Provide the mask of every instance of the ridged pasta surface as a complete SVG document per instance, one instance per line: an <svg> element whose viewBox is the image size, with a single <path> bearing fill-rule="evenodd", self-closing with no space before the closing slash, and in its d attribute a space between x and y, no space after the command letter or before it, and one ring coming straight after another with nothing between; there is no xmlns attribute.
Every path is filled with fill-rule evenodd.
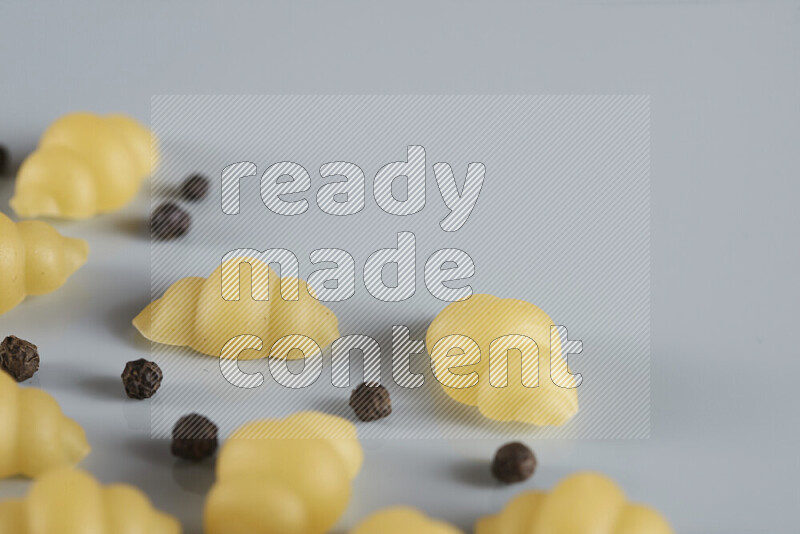
<svg viewBox="0 0 800 534"><path fill-rule="evenodd" d="M273 353L274 357L292 359L306 357L327 346L338 337L338 322L334 313L314 298L313 293L304 281L293 278L281 278L266 263L254 258L234 258L223 263L207 278L193 277L181 279L168 288L164 295L147 306L133 321L134 326L147 338L156 342L170 345L187 346L207 355L220 357L223 349L229 341L238 336L257 336L263 343L263 350L250 350L231 354L243 360L266 358L277 340L283 340ZM236 300L223 298L223 288L239 287ZM297 295L297 301L282 298L282 291L291 292ZM301 350L279 350L285 342ZM269 295L263 293L268 287Z"/></svg>
<svg viewBox="0 0 800 534"><path fill-rule="evenodd" d="M499 514L481 519L476 525L475 534L675 534L668 523L656 510L646 506L629 502L620 488L606 476L590 472L581 472L565 478L551 492L532 491L523 493L511 500Z"/></svg>
<svg viewBox="0 0 800 534"><path fill-rule="evenodd" d="M181 528L176 519L153 508L148 498L139 490L129 485L117 484L103 486L88 473L75 469L63 469L51 472L36 480L25 498L0 502L0 534L180 534Z"/></svg>
<svg viewBox="0 0 800 534"><path fill-rule="evenodd" d="M452 303L439 313L428 329L426 337L427 349L431 355L433 368L446 393L460 403L477 407L483 415L493 420L521 422L543 426L560 426L567 422L578 410L577 388L561 352L560 337L552 332L553 321L544 311L530 303L514 299L503 299L490 295L476 294L466 300ZM449 368L459 368L450 374Z"/></svg>
<svg viewBox="0 0 800 534"><path fill-rule="evenodd" d="M321 534L328 531L343 513L350 499L352 481L360 470L363 454L353 424L339 417L315 412L301 412L280 420L262 420L249 423L238 429L223 446L217 464L217 479L207 498L204 513L205 534Z"/></svg>
<svg viewBox="0 0 800 534"><path fill-rule="evenodd" d="M156 164L156 151L151 149L153 138L149 130L135 120L125 115L97 115L92 113L80 112L63 116L53 122L43 134L36 149L22 164L17 176L15 193L9 204L20 217L48 217L74 219L85 219L98 214L117 210L132 200Z"/></svg>
<svg viewBox="0 0 800 534"><path fill-rule="evenodd" d="M76 422L64 415L55 399L41 389L19 386L13 378L3 371L0 371L0 478L15 476L36 477L50 470L75 464L81 460L89 453L90 449L83 430Z"/></svg>
<svg viewBox="0 0 800 534"><path fill-rule="evenodd" d="M0 315L20 304L27 295L39 295L49 293L62 286L73 273L87 261L89 249L85 240L64 237L48 224L40 221L24 221L16 223L0 212Z"/></svg>

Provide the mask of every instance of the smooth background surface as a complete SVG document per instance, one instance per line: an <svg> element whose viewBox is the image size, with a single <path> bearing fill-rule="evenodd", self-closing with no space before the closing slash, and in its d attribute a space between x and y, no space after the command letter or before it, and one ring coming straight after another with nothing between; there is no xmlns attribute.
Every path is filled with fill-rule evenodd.
<svg viewBox="0 0 800 534"><path fill-rule="evenodd" d="M361 437L398 439L417 438L647 438L650 430L650 255L649 104L647 96L373 96L326 95L281 97L154 97L152 126L159 141L161 163L150 182L154 209L189 175L199 171L214 177L206 201L184 205L193 218L192 232L180 240L155 242L151 250L152 298L160 298L171 284L186 276L209 276L229 250L283 248L296 255L300 278L313 281L310 252L329 246L346 250L354 260L354 295L342 301L325 303L338 317L339 334L369 336L380 345L383 366L379 379L392 393L394 411L391 419L358 426ZM579 389L580 411L561 428L492 423L471 409L453 402L434 378L427 354L393 355L392 326L407 327L413 339L425 340L427 327L447 303L431 295L423 279L426 261L435 251L454 247L467 253L475 264L474 275L456 285L469 285L473 292L533 302L586 349L568 358L572 371L586 377ZM302 388L286 388L285 367L265 358L239 365L249 373L261 373L268 382L258 389L236 388L226 381L216 360L199 358L195 351L155 344L152 355L170 382L152 401L152 434L167 438L177 418L193 409L219 422L224 433L265 414L274 417L305 409L320 409L352 418L346 390L332 386L333 366L326 346L318 379ZM375 197L376 173L390 161L406 158L409 142L425 147L424 208L401 217L382 211ZM414 294L399 302L386 302L368 293L364 279L367 259L378 250L396 247L400 231L414 234ZM469 161L484 164L486 178L469 220L456 232L444 232L439 225L447 212L432 166L446 160L462 184ZM364 174L364 209L352 215L335 216L320 210L318 196L327 181L317 170L336 157L358 164ZM303 167L309 174L309 191L288 196L308 202L306 212L289 217L266 208L259 190L259 177L272 165L285 159ZM239 180L240 213L228 216L221 207L221 169L240 161L251 161L259 172ZM540 389L529 391L529 403L548 393L548 365L544 356L539 363ZM396 369L408 369L424 382L418 389L403 381ZM351 381L364 380L359 355L352 358ZM509 363L509 383L519 383L520 363ZM397 283L397 265L384 269L387 284ZM302 374L313 377L316 360L310 360ZM535 340L543 349L551 345L548 337ZM259 332L233 329L226 336ZM478 387L491 385L485 372ZM289 276L286 261L279 274ZM486 346L481 357L491 357Z"/></svg>
<svg viewBox="0 0 800 534"><path fill-rule="evenodd" d="M798 489L798 428L793 390L800 369L793 340L800 287L797 283L796 208L798 167L800 10L795 2L678 3L545 5L528 2L407 2L384 6L376 2L304 3L229 3L214 7L207 3L13 2L0 5L3 95L0 105L0 142L10 147L16 163L33 147L40 132L55 117L69 110L125 111L147 120L152 93L627 93L652 95L652 438L639 441L544 441L534 444L542 467L524 487L499 488L486 479L484 463L498 444L488 441L366 442L366 465L341 530L374 509L397 503L412 504L469 530L477 516L494 511L523 488L547 488L568 472L594 468L616 477L633 497L659 507L683 533L794 532ZM126 481L144 488L159 507L178 515L189 533L198 533L203 494L212 479L212 465L188 466L171 460L165 442L148 440L146 404L123 399L118 377L124 362L148 353L128 322L149 299L149 244L142 227L149 201L144 194L124 212L82 223L58 224L62 232L87 238L93 248L90 262L59 293L32 300L0 319L0 330L36 341L46 364L32 382L49 390L86 429L95 450L82 465L105 481ZM2 481L0 495L21 495L26 481ZM0 185L0 209L6 210L11 184Z"/></svg>

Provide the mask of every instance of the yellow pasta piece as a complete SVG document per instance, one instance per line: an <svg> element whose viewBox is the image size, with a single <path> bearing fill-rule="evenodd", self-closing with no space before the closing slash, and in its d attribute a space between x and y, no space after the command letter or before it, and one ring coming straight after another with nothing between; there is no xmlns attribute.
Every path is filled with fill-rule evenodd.
<svg viewBox="0 0 800 534"><path fill-rule="evenodd" d="M532 491L523 493L511 500L499 514L480 519L476 525L475 534L675 534L669 524L657 511L642 505L630 503L619 487L609 478L598 473L582 472L565 478L550 492Z"/></svg>
<svg viewBox="0 0 800 534"><path fill-rule="evenodd" d="M439 313L430 326L426 336L427 349L430 353L434 372L448 395L460 403L477 407L483 415L493 420L522 422L543 426L548 425L561 426L579 410L574 380L561 353L561 343L557 333L551 338L551 328L554 324L550 317L535 305L523 301L478 294L462 301L452 303Z"/></svg>
<svg viewBox="0 0 800 534"><path fill-rule="evenodd" d="M363 454L353 424L339 417L315 412L301 412L280 420L264 420L248 423L237 430L222 447L217 463L217 481L210 491L204 509L205 534L322 534L335 524L349 502L352 481L360 470Z"/></svg>
<svg viewBox="0 0 800 534"><path fill-rule="evenodd" d="M273 357L295 359L313 354L317 346L322 349L338 337L338 322L335 314L313 297L313 291L304 281L293 278L281 278L265 263L255 258L233 258L224 262L206 279L198 277L183 278L172 285L161 298L152 302L133 321L134 326L147 338L153 341L170 345L187 346L207 355L219 357L227 342L237 336L259 336L265 349L243 351L238 357L243 360L267 357L275 342L284 339L277 347ZM224 300L222 292L222 288L239 287L238 300ZM301 350L276 350L285 344L288 336L306 336L291 344ZM297 300L284 300L282 292L296 290ZM267 286L269 290L268 300L264 298ZM241 271L241 284L236 280ZM226 354L226 358L237 354Z"/></svg>
<svg viewBox="0 0 800 534"><path fill-rule="evenodd" d="M104 487L88 473L76 469L66 468L50 472L35 481L25 498L0 502L0 534L180 534L182 529L176 519L153 508L148 498L139 490L129 485L115 484Z"/></svg>
<svg viewBox="0 0 800 534"><path fill-rule="evenodd" d="M462 531L446 523L432 519L412 508L404 507L393 507L375 513L366 518L352 530L350 534L463 534Z"/></svg>
<svg viewBox="0 0 800 534"><path fill-rule="evenodd" d="M115 211L131 201L155 166L156 160L153 137L148 129L132 118L122 115L101 116L96 114L80 112L63 116L52 123L42 136L36 150L23 162L17 177L15 194L9 203L20 217L38 217L42 216L72 219L85 219L100 213Z"/></svg>
<svg viewBox="0 0 800 534"><path fill-rule="evenodd" d="M19 475L34 477L53 469L77 463L89 453L90 449L83 430L77 423L63 414L56 400L44 391L36 388L23 388L7 373L0 371L0 479Z"/></svg>
<svg viewBox="0 0 800 534"><path fill-rule="evenodd" d="M16 223L0 212L0 315L17 306L28 295L38 295L51 292L63 285L67 278L86 262L88 255L88 244L82 240L62 236L52 226L40 221L25 221Z"/></svg>

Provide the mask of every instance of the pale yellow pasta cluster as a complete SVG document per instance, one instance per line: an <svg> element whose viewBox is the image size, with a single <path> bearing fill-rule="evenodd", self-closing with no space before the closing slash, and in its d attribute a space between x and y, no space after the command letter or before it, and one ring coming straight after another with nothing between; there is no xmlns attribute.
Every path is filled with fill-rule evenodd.
<svg viewBox="0 0 800 534"><path fill-rule="evenodd" d="M52 469L75 464L81 460L89 453L90 449L83 430L76 422L64 415L55 399L42 390L35 388L23 388L7 373L0 371L0 478L22 475L28 477L36 477Z"/></svg>
<svg viewBox="0 0 800 534"><path fill-rule="evenodd" d="M25 221L16 223L0 212L0 315L15 307L28 295L38 295L51 292L64 284L67 278L86 262L88 255L88 245L84 240L64 237L51 226L41 221Z"/></svg>
<svg viewBox="0 0 800 534"><path fill-rule="evenodd" d="M237 430L224 445L217 462L217 481L210 491L204 509L205 534L257 533L262 534L323 534L333 526L344 511L350 499L352 481L360 470L363 453L353 424L339 417L315 412L301 412L280 420L264 420L248 423Z"/></svg>
<svg viewBox="0 0 800 534"><path fill-rule="evenodd" d="M404 507L394 507L377 512L366 518L353 529L350 534L463 534L462 531L446 523L432 519L412 508Z"/></svg>
<svg viewBox="0 0 800 534"><path fill-rule="evenodd" d="M276 341L292 336L304 336L308 340L291 343L300 350L276 350L272 357L294 359L309 356L316 350L315 345L321 349L333 342L338 336L338 322L335 314L313 297L313 291L304 281L293 278L281 278L266 263L254 258L233 258L224 262L207 278L195 277L183 278L168 288L164 295L147 306L133 321L134 326L149 340L170 345L187 346L207 355L220 357L227 342L238 336L258 336L266 350L248 350L237 356L242 360L266 358ZM223 288L238 287L237 300L223 298ZM287 300L281 295L286 292L297 295L297 300ZM268 299L261 298L269 288Z"/></svg>
<svg viewBox="0 0 800 534"><path fill-rule="evenodd" d="M563 480L550 492L532 491L523 493L511 500L501 513L481 519L476 525L475 534L675 534L669 524L657 511L642 505L630 503L622 491L611 479L597 473L585 472L572 475Z"/></svg>
<svg viewBox="0 0 800 534"><path fill-rule="evenodd" d="M104 487L89 474L76 469L67 468L50 472L35 481L25 498L0 502L0 534L178 534L182 531L179 523L172 517L153 508L148 498L136 488L121 483Z"/></svg>
<svg viewBox="0 0 800 534"><path fill-rule="evenodd" d="M520 300L499 298L489 295L478 294L462 301L452 303L439 313L430 326L426 336L427 349L431 355L433 369L447 394L460 403L477 407L483 415L493 420L521 422L544 426L548 425L561 426L579 410L574 380L561 353L561 342L557 334L551 339L553 322L548 315L535 305ZM490 374L490 361L494 361L495 375ZM458 367L451 374L446 370Z"/></svg>
<svg viewBox="0 0 800 534"><path fill-rule="evenodd" d="M73 219L85 219L100 213L115 211L131 201L156 164L153 138L149 130L132 118L122 115L102 116L90 113L72 113L55 120L41 137L38 147L23 163L17 177L15 194L9 203L20 217L38 217L42 216Z"/></svg>

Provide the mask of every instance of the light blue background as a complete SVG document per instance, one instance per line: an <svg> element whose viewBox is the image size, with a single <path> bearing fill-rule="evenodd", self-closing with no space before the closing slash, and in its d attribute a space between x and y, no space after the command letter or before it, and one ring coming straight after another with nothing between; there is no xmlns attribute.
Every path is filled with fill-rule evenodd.
<svg viewBox="0 0 800 534"><path fill-rule="evenodd" d="M169 286L185 276L207 276L219 265L223 254L239 249L284 248L297 256L300 277L307 280L314 269L308 255L315 249L334 247L350 252L355 262L355 293L350 299L325 304L338 316L340 335L361 334L377 340L382 349L382 381L392 392L394 411L392 419L359 426L360 437L403 439L411 438L500 437L523 439L558 438L647 438L650 430L650 147L648 97L640 95L574 96L264 96L169 96L153 98L151 122L160 145L161 161L151 183L151 203L155 208L189 175L198 171L213 177L206 202L186 206L193 218L192 233L177 241L154 242L151 253L152 296L159 299ZM580 412L561 428L494 423L449 399L432 375L427 354L416 354L399 364L426 381L418 390L399 386L392 373L392 325L408 326L412 339L422 339L433 318L448 304L431 295L423 282L424 263L434 251L449 247L465 250L475 262L475 274L463 283L476 292L533 302L584 344L584 352L568 357L572 371L586 377L578 391ZM180 414L195 409L217 421L225 434L254 418L283 416L298 410L317 409L351 418L346 392L331 385L332 366L326 349L320 378L300 390L277 386L265 360L242 363L243 370L267 375L267 385L247 390L231 387L217 367L192 351L158 344L151 354L172 381L153 401L152 434L166 438ZM373 195L375 175L386 163L406 159L409 143L425 147L425 207L402 217L383 212ZM396 248L399 231L415 235L415 292L402 302L385 302L367 293L363 276L366 259L379 249ZM456 232L444 232L439 224L448 212L439 192L432 166L446 160L461 185L469 162L480 161L486 168L485 182L469 220ZM358 164L364 173L365 208L345 217L328 215L317 207L316 194L325 182L318 168L339 157ZM307 212L292 216L280 215L264 206L258 180L271 164L287 160L303 166L309 174L310 190L287 197L309 202ZM239 161L251 161L258 169L254 176L239 179L240 213L231 216L221 210L221 169ZM354 385L363 377L355 355L350 375ZM387 267L386 283L396 283L397 271ZM397 180L400 197L406 194L404 180ZM531 401L547 390L529 391ZM550 380L541 361L541 381ZM229 336L259 333L235 330ZM549 346L549 339L539 339L540 347Z"/></svg>
<svg viewBox="0 0 800 534"><path fill-rule="evenodd" d="M52 118L75 109L129 112L146 121L152 93L387 93L650 94L652 115L652 438L641 441L534 442L541 463L537 475L524 485L499 489L486 480L485 465L497 442L368 442L365 466L341 530L376 508L401 503L414 505L468 530L478 516L494 511L523 488L547 488L566 473L590 468L613 475L635 499L655 505L684 533L794 532L798 489L798 422L793 390L800 367L793 341L800 287L797 283L798 169L800 11L797 2L600 2L580 3L406 1L402 3L348 2L310 4L303 2L25 2L13 0L0 4L0 80L0 139L19 163ZM105 481L125 481L141 486L160 507L181 517L189 534L198 533L202 497L213 476L211 466L186 466L172 461L165 443L147 439L146 404L123 400L118 379L123 363L148 351L128 323L149 298L149 243L140 228L149 203L144 195L122 213L86 222L58 224L64 233L86 237L93 248L90 262L61 292L34 300L0 318L0 333L13 333L39 343L44 365L32 382L49 390L86 429L94 449L83 465ZM2 481L0 496L22 494L25 481ZM0 185L0 207L6 212L10 183Z"/></svg>

